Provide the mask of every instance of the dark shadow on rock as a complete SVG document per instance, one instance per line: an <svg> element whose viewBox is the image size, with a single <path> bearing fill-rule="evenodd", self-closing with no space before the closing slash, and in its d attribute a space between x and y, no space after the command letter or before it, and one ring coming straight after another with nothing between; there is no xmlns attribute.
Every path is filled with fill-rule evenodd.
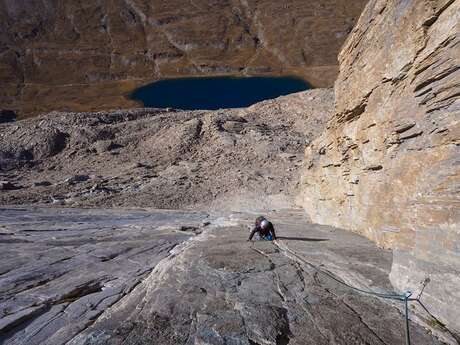
<svg viewBox="0 0 460 345"><path fill-rule="evenodd" d="M293 237L289 237L277 236L277 239L282 240L302 241L309 242L316 242L329 241L329 239L315 238L309 238Z"/></svg>
<svg viewBox="0 0 460 345"><path fill-rule="evenodd" d="M0 123L4 123L17 121L16 120L16 114L15 112L10 110L0 109Z"/></svg>

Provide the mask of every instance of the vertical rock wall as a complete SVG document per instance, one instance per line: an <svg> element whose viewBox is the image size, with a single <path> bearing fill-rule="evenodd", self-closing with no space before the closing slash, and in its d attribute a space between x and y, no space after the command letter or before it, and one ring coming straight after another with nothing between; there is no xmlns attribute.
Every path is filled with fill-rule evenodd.
<svg viewBox="0 0 460 345"><path fill-rule="evenodd" d="M306 149L307 166L302 181L302 203L314 222L333 225L358 232L377 242L381 246L394 249L394 259L391 278L396 288L417 290L424 279L430 277L430 282L424 291L423 300L451 329L460 330L460 72L460 0L371 0L345 44L340 54L340 73L335 85L336 112L323 135Z"/></svg>

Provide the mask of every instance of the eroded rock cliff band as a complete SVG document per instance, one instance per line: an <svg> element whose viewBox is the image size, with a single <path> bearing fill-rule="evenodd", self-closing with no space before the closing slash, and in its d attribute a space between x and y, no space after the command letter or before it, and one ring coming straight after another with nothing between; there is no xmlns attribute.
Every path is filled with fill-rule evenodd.
<svg viewBox="0 0 460 345"><path fill-rule="evenodd" d="M124 96L138 86L157 79L171 76L265 74L293 74L303 77L315 86L331 86L337 75L337 53L364 7L366 0L325 0L309 2L302 0L277 1L269 0L195 1L129 0L104 1L85 3L53 0L25 1L1 0L0 8L0 106L17 111L20 116L55 110L85 111L138 106Z"/></svg>
<svg viewBox="0 0 460 345"><path fill-rule="evenodd" d="M432 277L424 292L425 300L448 326L460 330L459 292L460 276L460 206L459 191L460 169L460 87L460 39L459 35L460 1L392 1L374 0L369 3L339 55L340 73L335 86L336 114L327 125L328 129L306 149L306 165L302 185L302 203L314 222L347 228L365 235L384 247L393 248L394 256L391 278L394 285L401 289L417 290L424 279Z"/></svg>

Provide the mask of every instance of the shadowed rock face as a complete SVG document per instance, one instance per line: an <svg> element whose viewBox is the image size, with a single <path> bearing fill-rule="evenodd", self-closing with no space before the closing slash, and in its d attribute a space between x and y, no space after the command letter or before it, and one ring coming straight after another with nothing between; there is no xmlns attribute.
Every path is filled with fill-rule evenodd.
<svg viewBox="0 0 460 345"><path fill-rule="evenodd" d="M134 102L123 97L137 86L161 78L175 76L238 74L293 74L303 77L314 86L331 86L337 75L337 53L362 10L366 0L332 0L310 1L300 0L276 1L272 0L192 1L170 0L123 0L90 2L86 3L54 0L26 1L1 0L0 8L0 104L17 111L20 116L53 110L83 111L135 106Z"/></svg>
<svg viewBox="0 0 460 345"><path fill-rule="evenodd" d="M173 345L225 344L246 345L260 344L275 345L353 345L357 344L405 345L403 317L400 312L401 302L390 302L354 292L308 266L303 261L320 264L332 274L352 285L381 292L391 290L388 274L391 264L391 255L364 238L342 230L307 223L301 210L286 210L268 215L276 225L278 234L287 237L276 244L269 242L245 242L249 233L247 226L253 223L254 215L241 213L207 214L197 212L12 208L0 208L0 215L0 260L0 343L7 345L81 345L150 344ZM411 322L410 329L413 342L419 345L442 345L440 341L420 326ZM291 252L297 253L298 258L290 257Z"/></svg>
<svg viewBox="0 0 460 345"><path fill-rule="evenodd" d="M365 235L382 246L394 249L394 259L391 277L393 283L400 289L413 289L427 277L432 278L425 291L425 299L436 311L443 321L456 330L460 330L460 288L460 200L459 195L460 169L460 129L459 124L460 106L460 43L459 39L460 5L458 1L379 1L369 3L339 56L340 74L335 85L336 103L336 114L328 124L328 129L306 151L308 169L305 169L302 187L303 204L313 221L348 228Z"/></svg>
<svg viewBox="0 0 460 345"><path fill-rule="evenodd" d="M0 108L0 123L10 122L14 122L16 119L16 113L10 110L1 110Z"/></svg>

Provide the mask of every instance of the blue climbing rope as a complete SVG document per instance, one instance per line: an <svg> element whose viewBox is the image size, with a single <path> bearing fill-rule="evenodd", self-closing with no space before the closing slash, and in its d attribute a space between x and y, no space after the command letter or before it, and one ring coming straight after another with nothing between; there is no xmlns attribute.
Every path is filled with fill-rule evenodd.
<svg viewBox="0 0 460 345"><path fill-rule="evenodd" d="M409 301L417 301L418 299L411 298L412 292L408 291L403 294L389 294L376 292L374 291L361 289L348 284L335 276L331 273L307 261L296 253L287 247L284 249L280 247L278 243L273 243L282 251L287 251L293 255L301 262L307 265L326 276L340 284L352 290L359 292L359 293L371 295L380 298L385 299L398 300L404 302L405 306L405 325L406 345L411 345L409 323L409 310L408 305Z"/></svg>

